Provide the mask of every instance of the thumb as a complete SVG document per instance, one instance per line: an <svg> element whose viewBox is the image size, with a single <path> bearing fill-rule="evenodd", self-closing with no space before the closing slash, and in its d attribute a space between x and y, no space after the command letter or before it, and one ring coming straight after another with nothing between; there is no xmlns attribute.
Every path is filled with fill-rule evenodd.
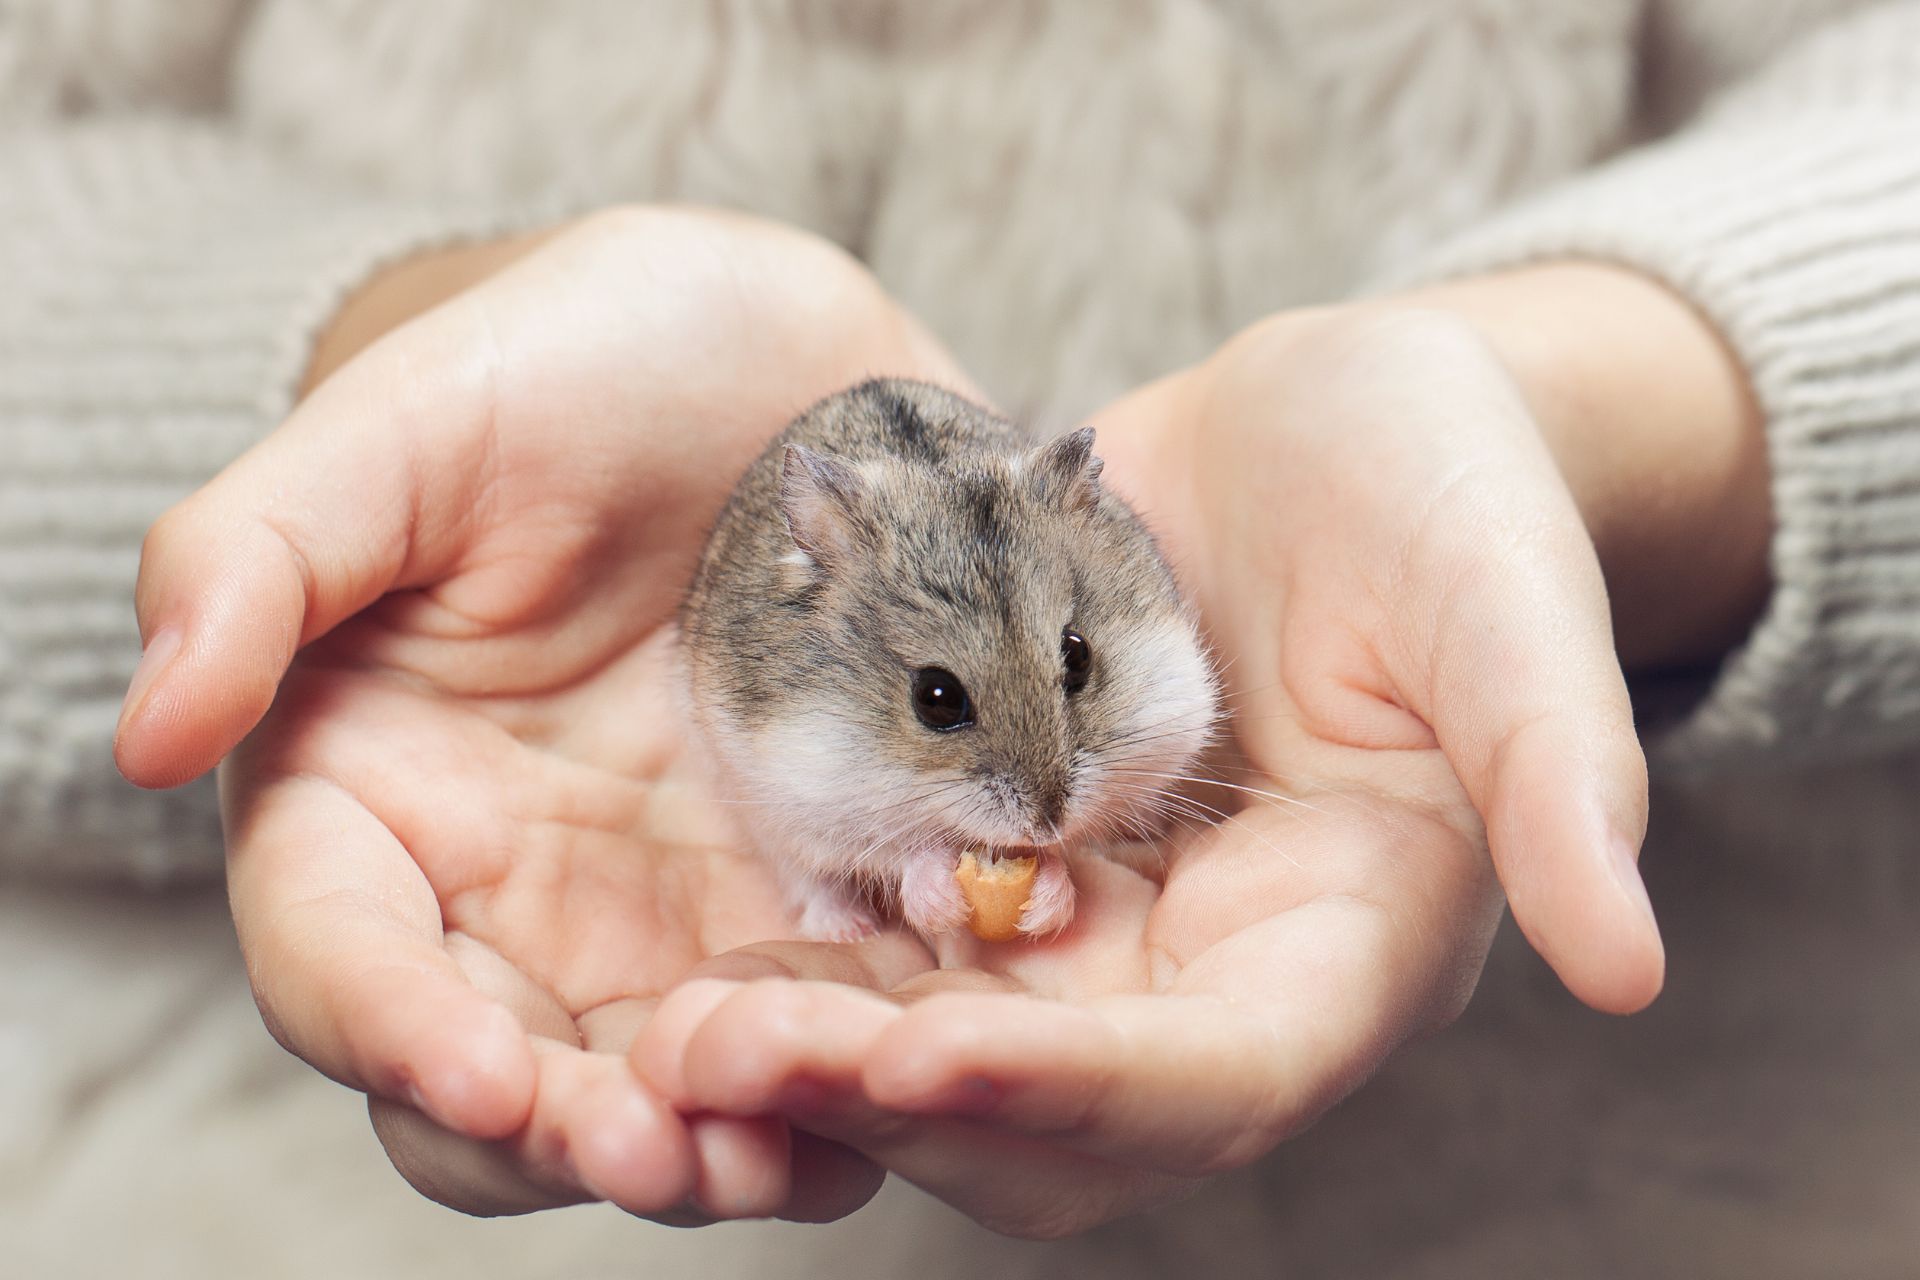
<svg viewBox="0 0 1920 1280"><path fill-rule="evenodd" d="M1656 997L1664 979L1664 956L1655 919L1635 862L1648 819L1646 769L1613 640L1605 590L1591 547L1572 513L1481 540L1474 569L1450 576L1448 598L1433 609L1430 724L1485 824L1493 860L1518 926L1575 995L1598 1010L1635 1012Z"/></svg>
<svg viewBox="0 0 1920 1280"><path fill-rule="evenodd" d="M124 701L113 748L122 774L141 786L166 787L188 782L216 765L261 719L296 651L394 588L419 585L446 572L465 543L467 517L485 486L488 380L471 368L472 356L440 361L415 348L404 359L381 343L321 386L281 428L155 522L143 543L135 601L144 651ZM437 343L417 325L406 329L413 348Z"/></svg>

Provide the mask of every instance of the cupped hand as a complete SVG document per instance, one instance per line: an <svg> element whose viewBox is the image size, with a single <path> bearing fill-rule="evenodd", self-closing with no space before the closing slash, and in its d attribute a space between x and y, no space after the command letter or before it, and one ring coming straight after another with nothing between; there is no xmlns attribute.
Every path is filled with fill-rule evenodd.
<svg viewBox="0 0 1920 1280"><path fill-rule="evenodd" d="M681 1115L629 1071L621 1054L659 995L705 958L789 929L765 866L742 852L686 743L673 683L673 616L705 530L735 478L769 437L810 401L869 375L898 373L967 386L939 349L840 252L800 234L721 214L619 210L575 224L488 279L380 339L322 383L280 430L156 524L145 546L137 600L146 654L123 713L116 758L134 781L167 786L203 773L250 733L222 773L233 912L261 1011L281 1043L324 1072L371 1095L376 1125L401 1171L429 1195L476 1213L514 1212L596 1196L670 1220L772 1213L815 1219L848 1213L877 1189L880 1171L847 1149L766 1119ZM919 946L893 936L837 959L845 976L889 986L929 963Z"/></svg>
<svg viewBox="0 0 1920 1280"><path fill-rule="evenodd" d="M1476 331L1455 318L1385 306L1287 316L1252 329L1205 364L1139 391L1095 418L1108 479L1145 514L1196 600L1224 671L1232 743L1198 783L1183 783L1168 836L1130 862L1079 861L1080 914L1065 935L1041 944L946 943L942 968L861 990L831 971L832 948L765 944L709 962L669 997L632 1046L635 1067L682 1109L740 1116L774 1115L860 1150L1004 1232L1058 1236L1182 1193L1207 1175L1257 1158L1349 1092L1398 1045L1457 1016L1477 980L1505 892L1522 928L1577 995L1603 1010L1632 1011L1656 994L1664 968L1658 934L1634 865L1646 818L1645 771L1610 630L1607 591L1581 515L1513 379Z"/></svg>

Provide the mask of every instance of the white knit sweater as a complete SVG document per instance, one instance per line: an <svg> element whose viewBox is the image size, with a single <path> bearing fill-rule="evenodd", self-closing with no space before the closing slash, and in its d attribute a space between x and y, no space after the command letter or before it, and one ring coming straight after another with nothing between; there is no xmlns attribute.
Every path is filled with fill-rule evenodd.
<svg viewBox="0 0 1920 1280"><path fill-rule="evenodd" d="M1775 595L1760 627L1661 746L1670 765L1890 750L1920 742L1920 4L1803 0L1247 0L1136 0L1123 4L724 0L647 6L459 0L0 0L0 867L167 878L218 867L211 787L150 797L118 781L107 752L119 696L137 654L129 593L145 525L274 425L287 408L311 338L346 291L383 260L558 210L617 200L690 199L745 207L813 227L859 253L1010 407L1058 421L1207 350L1257 315L1370 287L1552 256L1606 256L1668 279L1719 325L1750 371L1767 416L1775 475Z"/></svg>

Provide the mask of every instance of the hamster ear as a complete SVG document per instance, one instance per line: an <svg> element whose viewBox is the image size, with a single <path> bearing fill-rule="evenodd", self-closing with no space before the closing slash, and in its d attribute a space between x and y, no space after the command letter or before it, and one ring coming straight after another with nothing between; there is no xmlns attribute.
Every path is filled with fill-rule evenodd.
<svg viewBox="0 0 1920 1280"><path fill-rule="evenodd" d="M1040 447L1028 456L1027 467L1036 496L1069 511L1088 511L1097 504L1100 495L1099 478L1104 462L1092 453L1095 433L1090 425L1061 436Z"/></svg>
<svg viewBox="0 0 1920 1280"><path fill-rule="evenodd" d="M788 444L784 451L778 498L790 534L801 551L818 562L829 563L853 550L857 540L857 505L866 490L866 482L859 472L844 462L816 453L802 445Z"/></svg>

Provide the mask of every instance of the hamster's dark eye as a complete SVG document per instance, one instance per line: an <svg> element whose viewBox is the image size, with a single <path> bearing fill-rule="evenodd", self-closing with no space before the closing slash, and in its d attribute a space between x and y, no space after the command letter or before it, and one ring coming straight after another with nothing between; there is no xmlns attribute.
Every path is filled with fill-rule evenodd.
<svg viewBox="0 0 1920 1280"><path fill-rule="evenodd" d="M1069 630L1062 633L1061 649L1064 666L1064 684L1067 694L1079 692L1087 683L1092 659L1091 648L1087 641L1077 633Z"/></svg>
<svg viewBox="0 0 1920 1280"><path fill-rule="evenodd" d="M965 688L951 672L938 668L923 668L914 673L911 698L919 721L931 729L945 731L961 728L973 723L973 710Z"/></svg>

